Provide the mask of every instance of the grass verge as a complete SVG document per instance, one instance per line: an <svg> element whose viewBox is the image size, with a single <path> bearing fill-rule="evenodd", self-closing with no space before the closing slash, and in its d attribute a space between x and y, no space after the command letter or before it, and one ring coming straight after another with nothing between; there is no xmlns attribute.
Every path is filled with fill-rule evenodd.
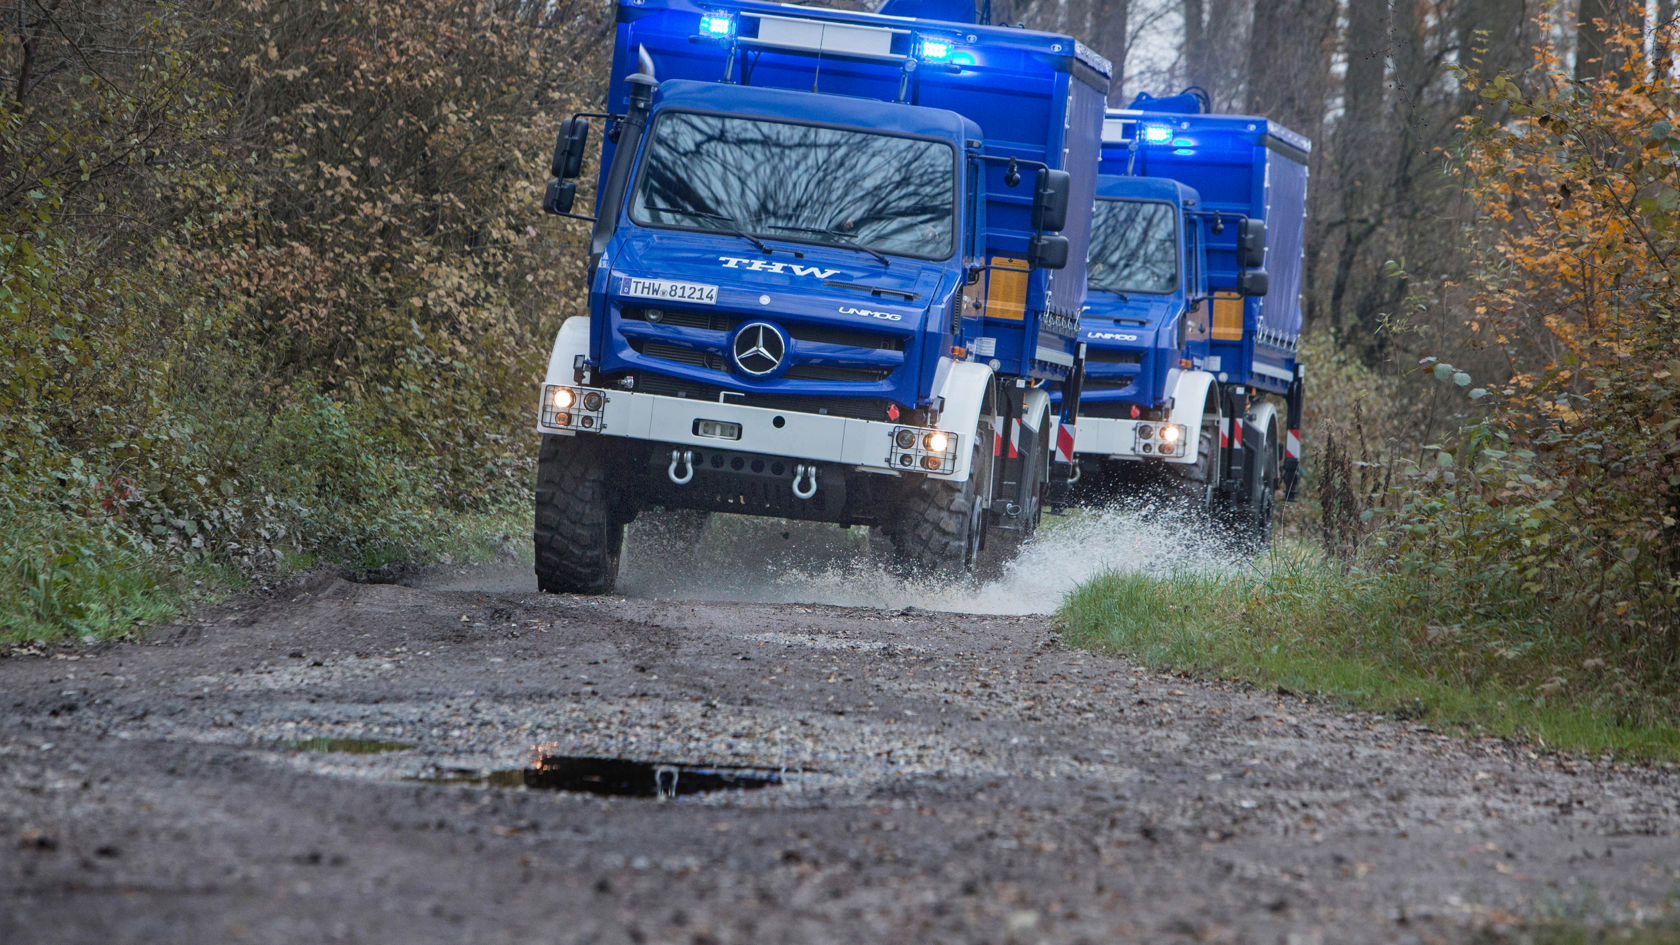
<svg viewBox="0 0 1680 945"><path fill-rule="evenodd" d="M1465 733L1523 737L1547 748L1636 759L1680 760L1680 697L1672 687L1637 686L1606 650L1583 658L1581 641L1550 633L1540 614L1516 620L1460 609L1451 576L1346 570L1327 564L1312 551L1297 547L1272 552L1236 575L1183 571L1164 576L1108 572L1077 588L1065 601L1058 619L1060 636L1070 645L1119 653L1151 665L1215 675L1324 697Z"/></svg>
<svg viewBox="0 0 1680 945"><path fill-rule="evenodd" d="M147 626L169 621L194 604L252 587L252 574L219 554L186 556L151 553L128 531L95 519L66 516L35 521L32 528L13 520L0 529L0 646L117 639L142 633ZM398 561L422 564L448 559L478 562L492 558L529 529L529 504L522 502L499 511L468 513L436 511L401 522L400 531L337 549L284 552L259 577L271 580L333 564L364 573Z"/></svg>

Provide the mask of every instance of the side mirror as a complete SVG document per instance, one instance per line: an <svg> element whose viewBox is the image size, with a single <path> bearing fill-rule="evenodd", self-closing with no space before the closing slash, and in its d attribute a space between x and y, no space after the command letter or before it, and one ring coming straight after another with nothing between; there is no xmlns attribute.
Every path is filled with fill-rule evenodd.
<svg viewBox="0 0 1680 945"><path fill-rule="evenodd" d="M1039 234L1033 237L1029 245L1027 261L1030 269L1044 269L1059 270L1066 267L1069 259L1070 247L1068 238L1059 235Z"/></svg>
<svg viewBox="0 0 1680 945"><path fill-rule="evenodd" d="M1247 297L1257 297L1266 295L1269 288L1269 275L1265 269L1246 269L1239 272L1237 279L1238 290L1241 295Z"/></svg>
<svg viewBox="0 0 1680 945"><path fill-rule="evenodd" d="M551 168L551 176L564 180L575 178L581 174L583 159L589 132L589 125L587 119L571 118L563 122L558 133Z"/></svg>
<svg viewBox="0 0 1680 945"><path fill-rule="evenodd" d="M1252 219L1244 219L1239 222L1237 245L1237 260L1240 268L1256 268L1264 265L1264 256L1266 236L1266 227L1263 221Z"/></svg>
<svg viewBox="0 0 1680 945"><path fill-rule="evenodd" d="M1037 171L1032 218L1033 228L1038 231L1058 232L1065 227L1070 203L1071 178L1068 172L1044 169Z"/></svg>
<svg viewBox="0 0 1680 945"><path fill-rule="evenodd" d="M577 184L575 180L552 180L548 184L543 201L543 210L550 214L558 215L570 213L574 204Z"/></svg>

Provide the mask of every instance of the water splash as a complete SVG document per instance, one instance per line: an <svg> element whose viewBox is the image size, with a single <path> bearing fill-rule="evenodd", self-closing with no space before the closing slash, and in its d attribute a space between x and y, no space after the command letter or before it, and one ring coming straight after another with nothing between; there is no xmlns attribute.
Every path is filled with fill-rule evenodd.
<svg viewBox="0 0 1680 945"><path fill-rule="evenodd" d="M1234 566L1233 557L1226 544L1205 538L1207 528L1169 511L1147 508L1086 510L1064 517L1047 516L1039 535L991 581L913 579L896 575L871 556L865 529L715 514L699 534L690 526L665 529L654 512L628 530L618 593L649 598L777 603L806 603L995 614L1034 614L1055 612L1070 589L1095 576L1110 570L1165 574L1176 569L1223 570Z"/></svg>

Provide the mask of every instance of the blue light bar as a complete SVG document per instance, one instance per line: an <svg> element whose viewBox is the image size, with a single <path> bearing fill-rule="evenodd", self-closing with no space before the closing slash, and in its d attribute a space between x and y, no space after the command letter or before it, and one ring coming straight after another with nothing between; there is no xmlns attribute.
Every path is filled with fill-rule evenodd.
<svg viewBox="0 0 1680 945"><path fill-rule="evenodd" d="M714 38L728 38L734 34L734 22L731 16L724 14L705 14L700 21L700 29L702 34Z"/></svg>
<svg viewBox="0 0 1680 945"><path fill-rule="evenodd" d="M917 53L917 58L930 62L944 62L950 60L954 52L954 45L950 41L936 38L922 37L919 42Z"/></svg>
<svg viewBox="0 0 1680 945"><path fill-rule="evenodd" d="M1164 144L1171 140L1173 133L1170 128L1159 126L1145 125L1143 129L1143 139L1147 142L1153 144Z"/></svg>

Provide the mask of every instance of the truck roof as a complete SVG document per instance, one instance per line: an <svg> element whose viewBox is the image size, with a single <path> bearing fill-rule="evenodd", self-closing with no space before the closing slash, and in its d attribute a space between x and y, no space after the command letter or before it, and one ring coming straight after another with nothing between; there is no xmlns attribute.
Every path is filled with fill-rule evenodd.
<svg viewBox="0 0 1680 945"><path fill-rule="evenodd" d="M979 127L972 121L950 110L885 103L877 100L788 90L738 86L714 82L672 79L661 84L655 96L661 107L755 115L773 119L812 122L817 115L823 124L848 125L872 131L939 138L959 143L979 135Z"/></svg>
<svg viewBox="0 0 1680 945"><path fill-rule="evenodd" d="M1182 153L1185 148L1210 157L1221 151L1244 151L1257 143L1294 162L1305 164L1312 148L1310 140L1284 126L1263 117L1219 114L1184 114L1111 109L1105 112L1103 139L1105 154L1117 146L1128 146L1141 137L1141 145L1144 150L1160 149Z"/></svg>
<svg viewBox="0 0 1680 945"><path fill-rule="evenodd" d="M1097 193L1098 199L1128 199L1169 201L1193 209L1201 200L1195 189L1172 179L1108 174L1103 174L1098 177Z"/></svg>

